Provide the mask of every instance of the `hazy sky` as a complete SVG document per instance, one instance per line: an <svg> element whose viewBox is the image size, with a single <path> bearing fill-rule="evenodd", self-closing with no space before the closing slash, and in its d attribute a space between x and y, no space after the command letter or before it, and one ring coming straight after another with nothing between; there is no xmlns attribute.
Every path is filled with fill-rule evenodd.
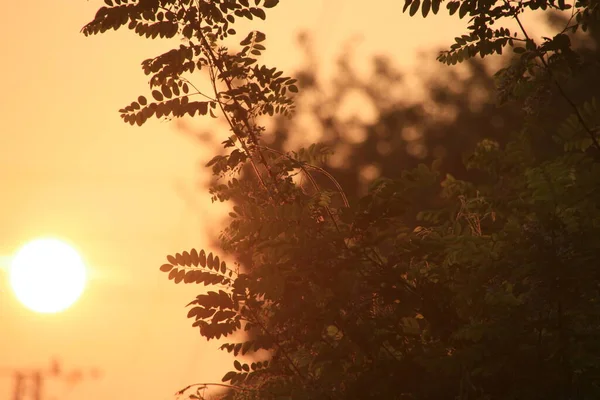
<svg viewBox="0 0 600 400"><path fill-rule="evenodd" d="M218 382L232 361L216 350L218 343L204 341L186 318L185 304L204 287L172 284L158 269L166 254L195 247L209 247L205 230L220 230L207 193L194 189L201 178L196 165L206 162L211 155L176 129L175 124L152 120L140 128L122 124L117 111L141 94L147 94L147 78L140 69L140 62L169 48L170 42L145 40L125 30L87 38L78 32L101 5L103 1L61 0L50 2L7 2L3 7L3 20L0 26L0 74L2 78L0 108L0 399L9 398L12 382L6 368L46 367L53 356L60 357L66 369L98 367L103 373L101 379L81 382L69 391L62 383L50 388L58 400L79 399L167 399L185 384L203 381ZM294 38L299 29L313 32L318 55L325 65L332 65L345 40L357 34L363 36L356 56L387 52L401 65L413 65L418 47L448 40L461 33L466 21L449 21L449 17L411 18L401 12L402 2L388 0L369 3L357 0L283 0L268 16L268 21L253 27L267 33L267 50L264 62L288 71L295 69L301 56ZM6 268L11 256L25 241L44 235L64 238L75 244L90 269L91 279L81 299L71 309L56 315L37 315L18 304L7 284ZM195 123L209 127L209 119Z"/></svg>

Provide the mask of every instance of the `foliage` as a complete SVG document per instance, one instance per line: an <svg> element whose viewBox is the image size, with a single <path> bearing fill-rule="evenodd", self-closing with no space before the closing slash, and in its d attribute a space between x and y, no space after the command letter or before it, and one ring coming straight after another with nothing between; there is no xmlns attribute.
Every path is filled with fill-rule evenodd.
<svg viewBox="0 0 600 400"><path fill-rule="evenodd" d="M479 59L465 61L466 73L460 74L454 69L434 64L430 71L423 65L419 65L417 77L408 77L396 68L388 57L378 56L372 60L372 74L365 76L357 73L351 50L347 50L338 58L333 80L324 83L318 76L320 61L314 58L310 39L303 34L300 41L306 55L305 64L294 73L303 89L295 99L296 109L294 118L277 118L273 128L267 130L264 138L271 148L280 149L293 148L301 140L307 128L303 121L310 120L311 139L321 141L331 147L334 153L323 165L340 183L351 200L366 194L369 182L364 171L370 170L390 178L398 178L402 170L415 168L420 163L430 164L436 160L441 174L449 173L461 179L476 180L480 174L476 171L466 169L463 162L463 153L472 151L477 143L484 138L495 140L504 145L506 138L504 132L520 128L523 122L521 105L517 101L499 109L494 100L494 79ZM341 109L359 97L361 101L360 109L375 110L369 118L360 118ZM405 95L412 92L406 82L413 84L419 79L420 86L427 89L423 100ZM331 185L319 176L314 177L326 187Z"/></svg>
<svg viewBox="0 0 600 400"><path fill-rule="evenodd" d="M448 11L471 16L470 34L456 39L456 44L438 59L451 65L476 54L485 56L522 41L517 60L497 74L500 100L524 99L532 111L526 124L518 131L506 132L503 143L489 139L482 140L466 161L466 168L479 170L485 178L475 183L439 173L438 162L403 171L399 179L379 178L371 183L367 196L349 203L340 184L318 164L329 155L328 147L315 145L301 151L284 153L263 145L257 116L292 113L292 94L298 90L295 80L257 62L266 38L261 32L251 32L240 42L241 50L233 54L218 43L235 32L232 27L237 18L263 18L277 0L227 0L211 2L184 0L148 0L132 3L108 0L82 32L92 35L125 26L146 37L183 37L186 44L142 63L155 103L142 96L120 111L125 122L141 125L150 117L209 115L220 109L232 132L223 142L224 152L207 163L219 180L209 189L214 201L234 201L228 225L221 234L222 249L227 255L251 254L245 270L228 268L219 256L197 249L170 256L160 269L177 283L202 283L213 288L190 302L188 316L207 340L228 337L239 330L250 333L245 340L220 347L236 357L232 369L222 379L230 389L223 398L250 399L594 399L600 397L600 276L594 262L600 256L599 157L597 107L594 98L576 106L564 89L565 79L577 79L582 65L566 34L592 26L598 14L596 1L576 1L573 7L554 1L499 2L483 1L448 2ZM572 9L569 26L538 46L527 34L518 17L525 10ZM561 125L548 127L536 119L540 97L558 93L571 109ZM424 17L439 10L441 1L408 0L404 7L413 16L420 8ZM202 94L184 74L207 69L213 94ZM493 30L488 26L508 18L515 18L521 27L521 39L503 27ZM267 349L271 357L246 364L237 357ZM312 174L316 171L332 180L333 191L324 190ZM256 179L239 179L247 164ZM424 195L435 200L430 208L422 203ZM309 184L296 184L298 175L305 178ZM190 101L191 96L203 96L207 101ZM188 396L201 399L201 390Z"/></svg>

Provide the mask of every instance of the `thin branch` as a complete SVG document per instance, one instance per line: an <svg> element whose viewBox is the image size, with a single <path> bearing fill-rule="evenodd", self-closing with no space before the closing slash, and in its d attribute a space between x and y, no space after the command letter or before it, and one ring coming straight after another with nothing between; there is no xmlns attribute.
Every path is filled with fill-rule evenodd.
<svg viewBox="0 0 600 400"><path fill-rule="evenodd" d="M194 387L198 387L200 389L207 388L205 387L211 386L225 388L232 390L235 390L251 392L259 392L259 390L251 388L247 388L242 386L236 385L230 385L219 383L197 383L195 384L191 384L176 392L175 395L180 396L184 394L188 390Z"/></svg>
<svg viewBox="0 0 600 400"><path fill-rule="evenodd" d="M578 13L579 15L579 11L575 12L576 8L575 7L576 0L574 0L572 6L572 10L571 15L567 22L566 22L565 26L561 32L561 34L566 32L566 31L572 27L569 25L573 19ZM578 26L580 24L576 23L576 24L572 26Z"/></svg>
<svg viewBox="0 0 600 400"><path fill-rule="evenodd" d="M180 80L185 81L183 82L187 83L198 92L195 94L199 94L210 100L214 102L215 102L219 101L201 92L192 82L185 78L180 78ZM189 94L188 96L190 96Z"/></svg>
<svg viewBox="0 0 600 400"><path fill-rule="evenodd" d="M572 109L573 109L578 120L592 141L597 150L600 151L600 145L593 130L587 125L575 103L570 99L558 81L553 75L552 71L543 56L543 54L538 54L538 57L541 61L553 82L558 89L560 94L567 102ZM517 13L514 17L527 40L531 41L531 40L519 18Z"/></svg>
<svg viewBox="0 0 600 400"><path fill-rule="evenodd" d="M339 193L342 198L345 207L350 207L346 196L341 186L335 178L328 172L322 168L311 164L298 162L299 164L299 168L308 176L311 174L305 169L308 168L313 169L318 171L325 175L336 187ZM257 146L260 148L274 153L287 158L292 161L297 161L289 155L274 149L264 146Z"/></svg>
<svg viewBox="0 0 600 400"><path fill-rule="evenodd" d="M269 192L267 187L252 157L252 154L248 148L242 137L231 120L219 98L218 103L222 113L226 119L234 134L235 134L247 155L253 169L261 185L267 193ZM218 90L216 86L216 77L214 72L213 67L215 61L211 59L212 63L209 63L209 71L211 82L213 86L213 90L218 98ZM210 44L203 38L206 46L210 47Z"/></svg>
<svg viewBox="0 0 600 400"><path fill-rule="evenodd" d="M200 30L198 32L200 38L204 43L206 49L211 60L213 65L218 69L222 75L224 71L217 61L216 56L207 40ZM258 139L248 119L247 115L242 115L242 121L244 124L251 141L256 146L258 146ZM258 148L257 152L262 164L264 165L276 185L278 181L277 178L271 169L263 153ZM233 88L229 79L223 78L222 80L224 81L229 91L233 91ZM240 109L244 109L235 98L232 98L234 102L238 107Z"/></svg>

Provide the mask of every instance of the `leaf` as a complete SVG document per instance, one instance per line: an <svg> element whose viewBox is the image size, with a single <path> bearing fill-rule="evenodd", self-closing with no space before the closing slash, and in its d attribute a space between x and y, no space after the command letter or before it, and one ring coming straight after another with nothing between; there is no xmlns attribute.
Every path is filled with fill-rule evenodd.
<svg viewBox="0 0 600 400"><path fill-rule="evenodd" d="M255 31L255 43L259 43L265 40L266 39L266 35L263 33L259 31Z"/></svg>
<svg viewBox="0 0 600 400"><path fill-rule="evenodd" d="M254 15L263 20L267 19L266 18L266 14L265 11L259 8L250 8L250 12Z"/></svg>
<svg viewBox="0 0 600 400"><path fill-rule="evenodd" d="M244 355L249 351L254 343L253 341L247 341L242 345L241 350L241 354Z"/></svg>
<svg viewBox="0 0 600 400"><path fill-rule="evenodd" d="M224 376L223 375L222 382L226 382L231 380L237 375L236 372L232 371L228 371Z"/></svg>
<svg viewBox="0 0 600 400"><path fill-rule="evenodd" d="M536 46L533 40L529 39L527 39L526 42L526 49L530 51L532 51L536 50Z"/></svg>
<svg viewBox="0 0 600 400"><path fill-rule="evenodd" d="M240 43L241 46L247 46L251 44L254 36L254 32L250 32Z"/></svg>
<svg viewBox="0 0 600 400"><path fill-rule="evenodd" d="M421 0L413 0L410 6L409 13L410 16L414 16L418 10L420 5Z"/></svg>
<svg viewBox="0 0 600 400"><path fill-rule="evenodd" d="M166 85L163 85L161 88L162 94L167 98L171 98L172 96L172 92L170 88Z"/></svg>
<svg viewBox="0 0 600 400"><path fill-rule="evenodd" d="M234 361L234 366L236 370L241 371L242 371L242 367L241 363L237 360Z"/></svg>
<svg viewBox="0 0 600 400"><path fill-rule="evenodd" d="M171 264L163 264L160 268L161 271L164 272L169 272L172 268L173 270L173 265Z"/></svg>
<svg viewBox="0 0 600 400"><path fill-rule="evenodd" d="M173 269L169 272L168 279L171 280L175 279L176 275L177 277L178 271L178 270L174 268L175 269Z"/></svg>
<svg viewBox="0 0 600 400"><path fill-rule="evenodd" d="M268 8L272 8L276 6L279 2L279 0L265 0L263 6L263 7Z"/></svg>
<svg viewBox="0 0 600 400"><path fill-rule="evenodd" d="M206 267L206 255L204 250L201 250L200 254L199 255L199 260L200 264L202 267Z"/></svg>
<svg viewBox="0 0 600 400"><path fill-rule="evenodd" d="M181 271L180 269L174 279L174 282L177 284L181 282L184 279L186 272L183 268Z"/></svg>
<svg viewBox="0 0 600 400"><path fill-rule="evenodd" d="M449 14L452 15L456 13L460 6L460 2L456 1L452 1L454 2L449 2L447 5L447 9L449 10Z"/></svg>
<svg viewBox="0 0 600 400"><path fill-rule="evenodd" d="M200 307L194 307L188 311L187 318L191 318L196 316L197 312L203 308Z"/></svg>
<svg viewBox="0 0 600 400"><path fill-rule="evenodd" d="M422 7L421 12L422 10L422 15L425 19L429 13L431 6L431 0L423 0Z"/></svg>
<svg viewBox="0 0 600 400"><path fill-rule="evenodd" d="M138 99L139 104L143 106L145 106L147 103L147 99L143 96L139 96Z"/></svg>
<svg viewBox="0 0 600 400"><path fill-rule="evenodd" d="M194 266L198 266L199 261L199 257L198 253L196 249L192 249L190 253L191 261L192 265Z"/></svg>
<svg viewBox="0 0 600 400"><path fill-rule="evenodd" d="M184 277L184 283L191 283L195 281L195 275L196 271L187 271Z"/></svg>
<svg viewBox="0 0 600 400"><path fill-rule="evenodd" d="M157 101L161 101L163 100L163 96L161 92L157 90L153 90L152 93L153 98Z"/></svg>
<svg viewBox="0 0 600 400"><path fill-rule="evenodd" d="M182 254L182 260L184 265L187 266L191 266L191 257L189 253L190 252L184 251Z"/></svg>
<svg viewBox="0 0 600 400"><path fill-rule="evenodd" d="M459 12L459 18L461 18L461 19L466 15L469 10L470 5L470 1L466 0L463 0L462 4L460 5Z"/></svg>

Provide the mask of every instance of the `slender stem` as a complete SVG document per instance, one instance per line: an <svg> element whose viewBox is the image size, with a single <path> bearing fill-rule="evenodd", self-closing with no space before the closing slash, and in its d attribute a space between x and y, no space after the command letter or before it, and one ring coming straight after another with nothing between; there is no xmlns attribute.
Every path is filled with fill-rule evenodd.
<svg viewBox="0 0 600 400"><path fill-rule="evenodd" d="M577 118L580 123L592 141L597 150L600 151L600 145L593 130L587 125L575 103L570 99L558 81L553 75L552 71L543 56L543 54L538 54L538 57L541 61L553 82L558 89L562 97L566 100L569 105L574 111ZM522 32L528 41L531 40L519 18L517 13L514 17L517 22Z"/></svg>
<svg viewBox="0 0 600 400"><path fill-rule="evenodd" d="M299 168L306 174L304 175L310 176L310 173L305 169L308 168L313 169L318 171L325 175L336 187L339 193L342 198L345 207L349 207L349 203L345 194L341 186L335 178L328 172L322 168L317 166L306 163L299 163ZM293 161L297 161L287 154L271 148L264 146L257 146L264 150L272 152Z"/></svg>
<svg viewBox="0 0 600 400"><path fill-rule="evenodd" d="M194 384L191 384L178 391L175 395L181 395L190 389L194 387L205 388L209 386L220 387L235 390L251 392L258 392L258 389L248 388L237 385L230 385L218 383L198 383Z"/></svg>
<svg viewBox="0 0 600 400"><path fill-rule="evenodd" d="M328 172L322 168L320 167L309 164L306 164L307 167L318 171L325 175L328 179L333 182L341 196L345 207L350 207L348 200L341 186L335 178Z"/></svg>
<svg viewBox="0 0 600 400"><path fill-rule="evenodd" d="M219 101L201 92L192 82L185 78L180 78L180 80L186 83L187 83L198 92L195 94L198 94L214 102L215 102ZM187 95L187 96L196 95L194 94L189 94L191 95Z"/></svg>
<svg viewBox="0 0 600 400"><path fill-rule="evenodd" d="M199 29L198 34L202 42L204 42L208 55L211 59L212 64L218 69L222 75L224 71L217 59L210 45L205 37ZM247 115L242 115L241 119L246 129L251 141L256 146L258 146L258 139L248 119ZM258 148L257 152L262 163L275 183L278 182L277 178L271 169L263 153ZM229 91L233 91L233 87L229 79L223 78L222 80L224 81ZM231 98L239 109L243 109L235 97Z"/></svg>
<svg viewBox="0 0 600 400"><path fill-rule="evenodd" d="M248 148L243 138L239 133L225 110L221 101L217 101L222 113L226 119L232 130L238 139L249 160L252 167L262 187L268 192L267 187L252 157L252 154ZM211 80L215 94L218 98L218 90L216 86L216 77L213 70L213 65L212 62L209 66L209 69ZM205 39L206 45L210 45L206 41Z"/></svg>

